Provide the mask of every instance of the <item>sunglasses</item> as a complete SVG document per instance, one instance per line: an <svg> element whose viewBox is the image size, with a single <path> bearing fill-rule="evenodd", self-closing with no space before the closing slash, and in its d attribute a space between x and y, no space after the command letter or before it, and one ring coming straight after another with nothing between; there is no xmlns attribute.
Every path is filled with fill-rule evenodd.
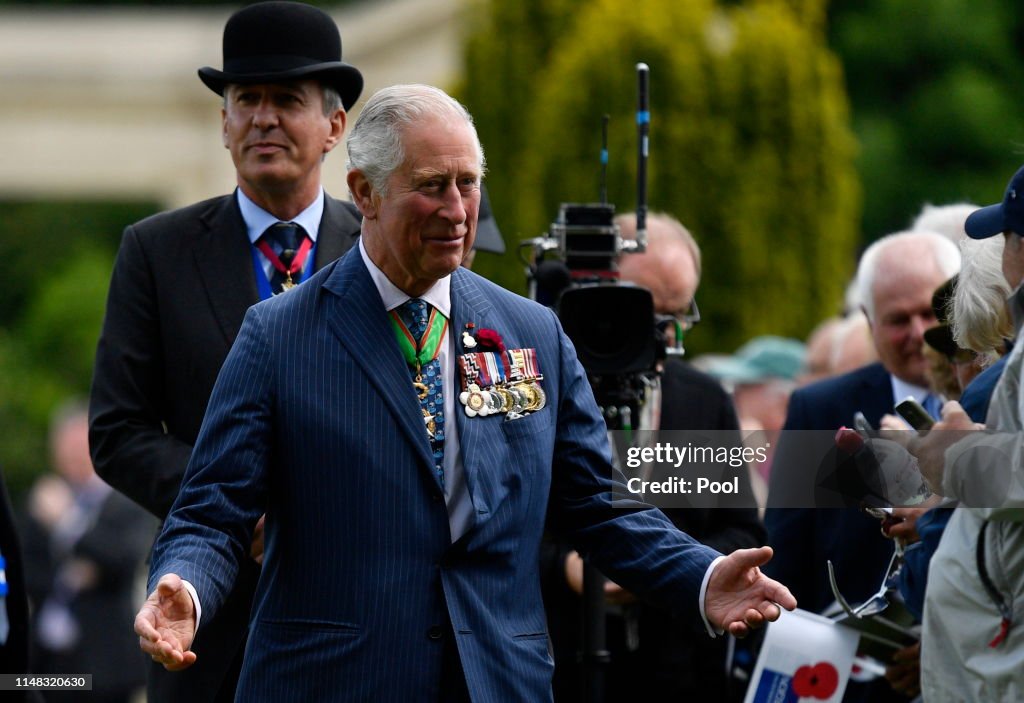
<svg viewBox="0 0 1024 703"><path fill-rule="evenodd" d="M902 542L896 540L896 544L878 591L873 595L855 608L851 606L842 594L838 587L834 567L830 559L827 563L830 585L837 602L847 615L854 618L864 618L877 615L885 610L889 606L888 593L893 587L890 582L898 575L903 564L904 548Z"/></svg>

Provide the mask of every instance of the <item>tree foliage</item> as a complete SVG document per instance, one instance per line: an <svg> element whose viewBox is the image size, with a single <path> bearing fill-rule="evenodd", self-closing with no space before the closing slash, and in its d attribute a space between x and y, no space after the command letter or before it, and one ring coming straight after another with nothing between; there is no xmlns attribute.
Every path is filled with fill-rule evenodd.
<svg viewBox="0 0 1024 703"><path fill-rule="evenodd" d="M801 21L791 8L798 0L757 0L719 5L711 0L663 0L629 4L614 0L597 0L561 13L563 29L549 46L519 46L528 57L510 62L504 42L477 38L468 44L468 76L464 96L477 121L490 163L489 187L502 230L535 234L545 229L562 201L596 201L601 115L610 114L608 196L621 212L635 208L635 63L645 61L651 68L650 209L670 212L690 227L705 253L705 271L698 297L706 323L694 340L696 348L731 349L752 335L768 332L802 337L820 318L834 312L855 259L859 190L853 166L855 151L839 64L825 46L819 21ZM526 6L548 3L493 0L491 18L530 14ZM509 26L501 34L514 37L531 30Z"/></svg>
<svg viewBox="0 0 1024 703"><path fill-rule="evenodd" d="M0 303L0 397L0 461L6 478L15 490L26 488L34 476L47 468L46 438L52 409L71 396L87 397L93 362L116 245L124 225L154 211L154 205L74 202L4 202L5 219L0 226L0 255L15 275L9 276Z"/></svg>
<svg viewBox="0 0 1024 703"><path fill-rule="evenodd" d="M944 203L966 200L986 204L999 199L1008 180L1024 159L1024 134L1018 116L1024 108L1024 96L1018 86L1024 67L1024 21L1018 3L1008 0L901 0L832 0L829 10L829 39L846 68L855 131L863 148L857 164L865 188L863 230L867 240L905 227L925 202Z"/></svg>

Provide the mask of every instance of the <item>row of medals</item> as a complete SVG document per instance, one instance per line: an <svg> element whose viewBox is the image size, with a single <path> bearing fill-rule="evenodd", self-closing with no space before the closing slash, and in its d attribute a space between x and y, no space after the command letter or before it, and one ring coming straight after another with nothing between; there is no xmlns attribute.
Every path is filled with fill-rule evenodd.
<svg viewBox="0 0 1024 703"><path fill-rule="evenodd" d="M484 388L474 383L468 384L466 391L460 395L460 400L465 407L466 414L471 417L478 416L486 416L499 413L506 413L508 418L513 419L525 414L538 411L546 406L546 395L538 382L544 377L539 377L517 381L506 384L498 384Z"/></svg>

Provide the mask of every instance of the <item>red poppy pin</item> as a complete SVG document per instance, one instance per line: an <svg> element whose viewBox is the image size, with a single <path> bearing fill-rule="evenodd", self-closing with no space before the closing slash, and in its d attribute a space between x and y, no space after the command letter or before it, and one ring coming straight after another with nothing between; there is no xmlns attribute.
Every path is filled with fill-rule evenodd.
<svg viewBox="0 0 1024 703"><path fill-rule="evenodd" d="M492 329L484 328L476 329L474 323L467 323L464 331L462 340L464 348L484 352L495 352L504 353L506 349L501 336L498 332Z"/></svg>

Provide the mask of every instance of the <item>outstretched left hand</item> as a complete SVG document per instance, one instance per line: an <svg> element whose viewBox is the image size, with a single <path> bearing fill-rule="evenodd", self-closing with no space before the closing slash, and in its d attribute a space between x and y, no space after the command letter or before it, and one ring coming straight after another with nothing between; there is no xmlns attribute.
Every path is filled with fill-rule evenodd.
<svg viewBox="0 0 1024 703"><path fill-rule="evenodd" d="M758 568L771 560L774 551L769 547L765 546L760 548L736 550L716 565L709 581L705 597L705 609L707 617L713 627L721 629L738 638L745 637L751 629L760 628L765 622L778 620L782 608L793 610L797 604L796 599L784 585L764 575Z"/></svg>

